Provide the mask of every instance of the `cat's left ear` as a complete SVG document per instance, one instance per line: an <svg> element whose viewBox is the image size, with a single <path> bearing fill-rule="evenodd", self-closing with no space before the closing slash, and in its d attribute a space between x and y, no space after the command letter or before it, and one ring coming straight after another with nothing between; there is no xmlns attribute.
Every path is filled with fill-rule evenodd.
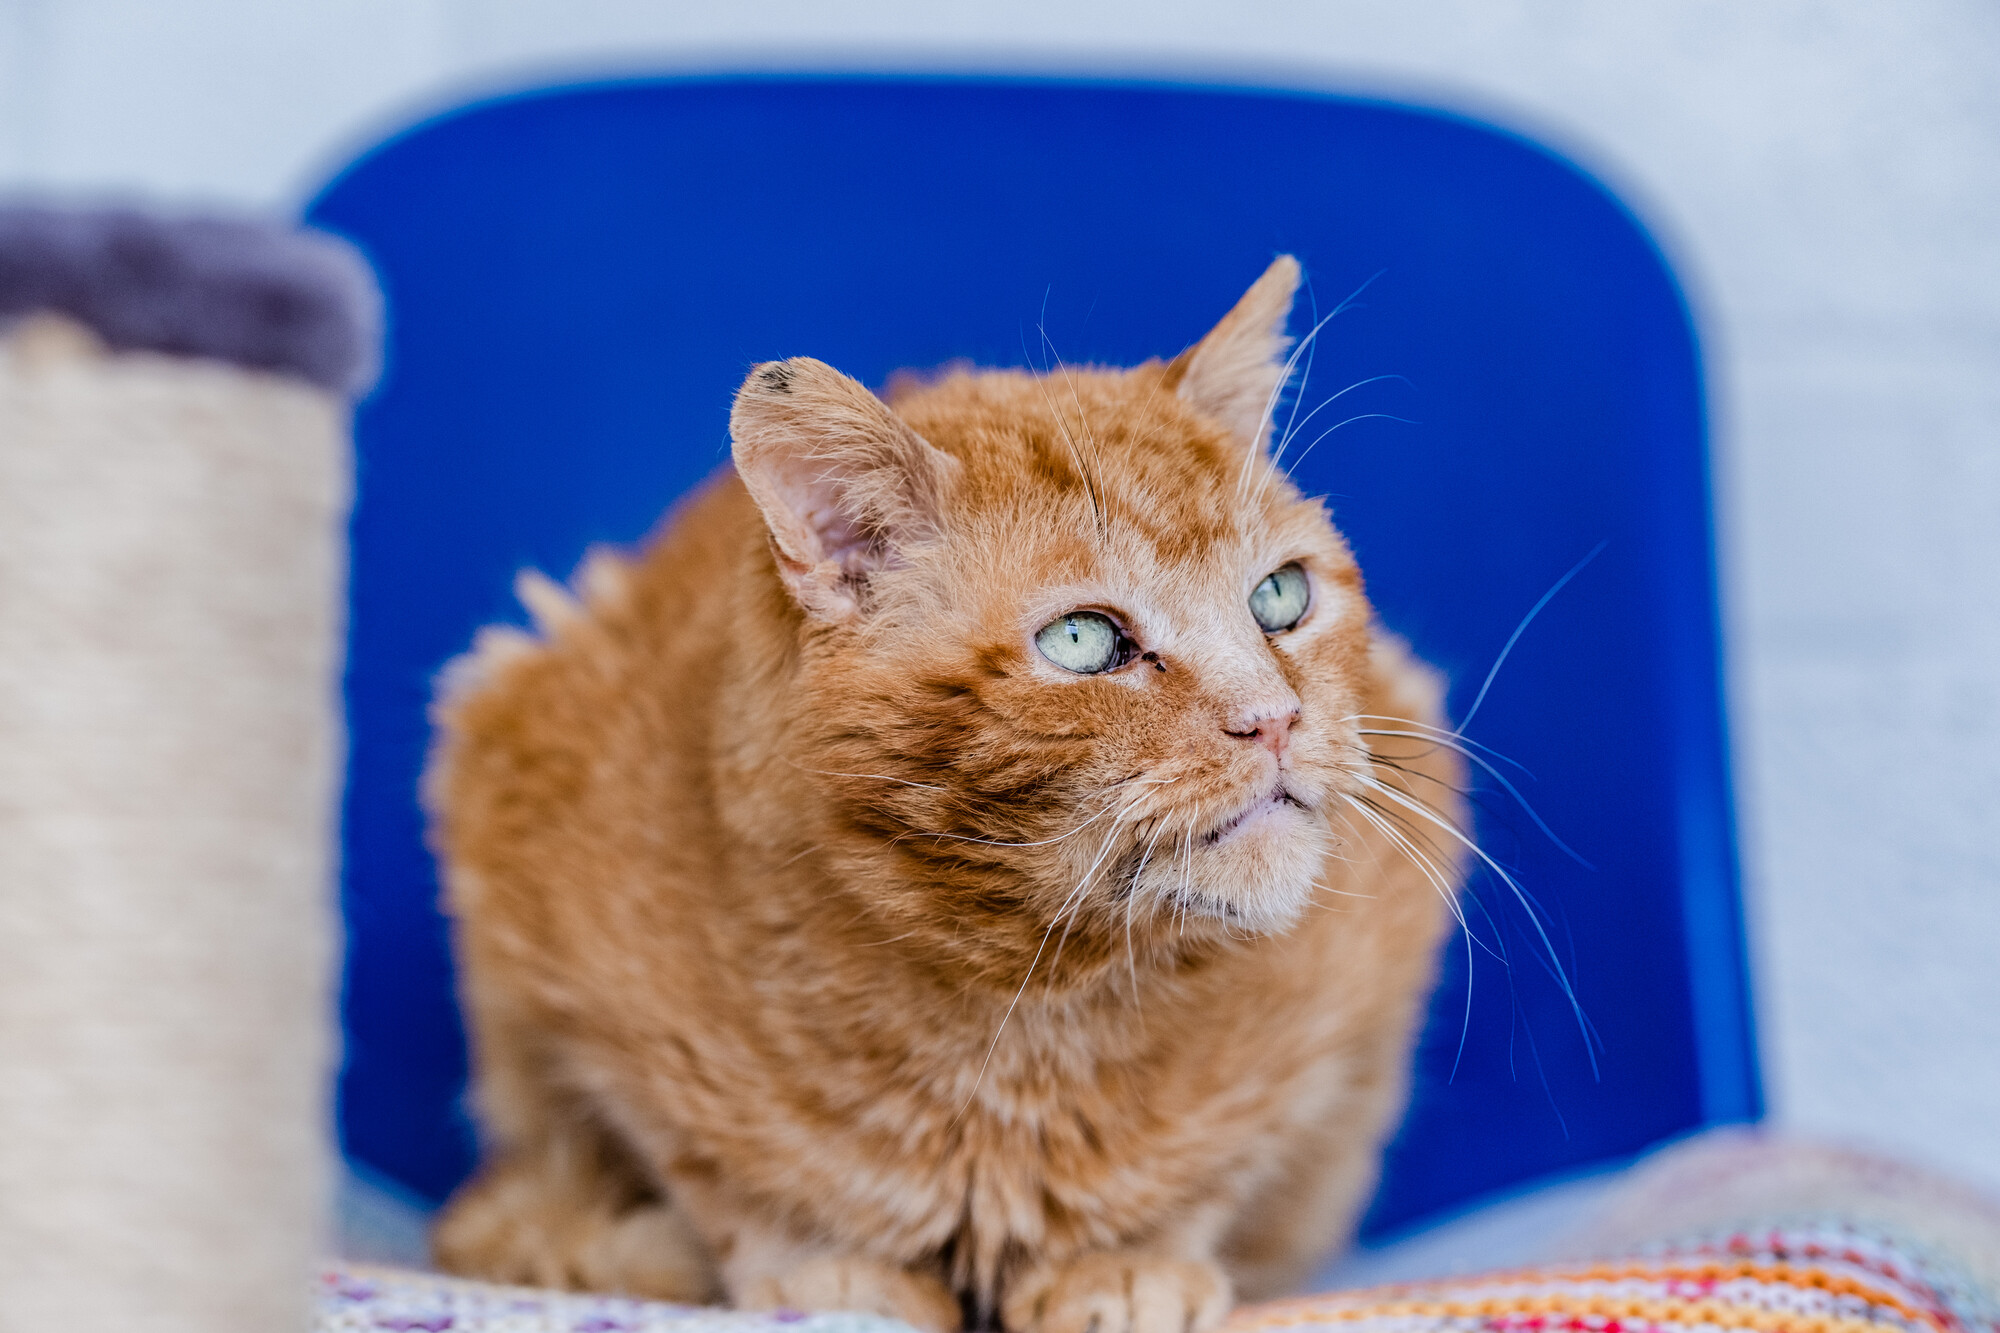
<svg viewBox="0 0 2000 1333"><path fill-rule="evenodd" d="M1262 450L1268 446L1272 419L1288 368L1286 354L1292 342L1285 329L1302 273L1296 258L1281 254L1229 312L1201 341L1175 359L1166 370L1166 382L1184 402L1225 425L1244 445Z"/></svg>
<svg viewBox="0 0 2000 1333"><path fill-rule="evenodd" d="M817 359L795 358L756 366L739 389L730 417L735 468L761 511L772 536L780 576L803 609L822 620L841 620L859 611L869 576L895 561L898 551L937 534L944 499L961 468L957 460L930 445L861 384Z"/></svg>

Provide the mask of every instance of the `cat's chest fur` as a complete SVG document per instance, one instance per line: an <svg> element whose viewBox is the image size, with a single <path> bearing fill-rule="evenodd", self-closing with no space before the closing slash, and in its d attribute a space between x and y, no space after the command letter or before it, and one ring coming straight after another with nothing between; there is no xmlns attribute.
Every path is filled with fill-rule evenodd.
<svg viewBox="0 0 2000 1333"><path fill-rule="evenodd" d="M1182 979L1111 977L1077 997L959 991L897 953L886 925L845 916L824 933L747 914L700 933L704 962L662 940L644 949L660 969L644 997L629 980L619 993L617 1030L572 1052L593 1083L667 1166L668 1185L726 1177L733 1192L799 1218L808 1231L854 1232L887 1256L938 1255L987 1287L1024 1256L1079 1254L1144 1238L1175 1249L1219 1245L1236 1208L1266 1192L1285 1169L1299 1132L1347 1126L1367 1137L1399 1085L1374 1065L1381 1028L1408 1023L1406 1014L1340 1001L1328 974L1349 970L1364 997L1383 956L1421 974L1441 905L1418 897L1394 903L1368 928L1337 932L1316 921L1293 935L1199 960Z"/></svg>

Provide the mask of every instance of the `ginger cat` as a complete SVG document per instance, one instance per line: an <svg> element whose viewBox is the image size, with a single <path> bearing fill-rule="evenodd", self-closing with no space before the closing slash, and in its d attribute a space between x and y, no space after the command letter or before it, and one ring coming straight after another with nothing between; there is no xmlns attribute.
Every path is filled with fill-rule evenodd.
<svg viewBox="0 0 2000 1333"><path fill-rule="evenodd" d="M638 557L593 556L571 595L531 576L522 585L541 635L494 628L447 677L429 793L455 924L487 1156L433 1234L441 1265L474 1276L773 1308L872 1310L936 1331L997 1322L1011 1333L1186 1333L1214 1326L1236 1298L1280 1293L1350 1233L1405 1095L1407 1061L1461 867L1426 821L1459 818L1457 756L1421 739L1443 725L1440 682L1375 625L1356 564L1320 503L1303 498L1269 458L1271 410L1289 378L1287 322L1300 270L1281 256L1214 330L1180 357L1124 370L954 372L881 399L821 362L798 358L753 369L731 415L735 466L684 504Z"/></svg>

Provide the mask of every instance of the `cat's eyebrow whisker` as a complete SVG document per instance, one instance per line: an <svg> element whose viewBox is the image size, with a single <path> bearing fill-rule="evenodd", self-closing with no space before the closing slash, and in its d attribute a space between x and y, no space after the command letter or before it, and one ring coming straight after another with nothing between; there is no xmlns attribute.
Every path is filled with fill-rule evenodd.
<svg viewBox="0 0 2000 1333"><path fill-rule="evenodd" d="M1133 443L1135 445L1151 443L1163 427L1163 423L1154 418L1150 410L1157 398L1161 387L1161 379L1155 378L1149 390L1146 398L1137 416L1139 420L1147 422L1142 432Z"/></svg>
<svg viewBox="0 0 2000 1333"><path fill-rule="evenodd" d="M1037 365L1034 357L1028 349L1024 331L1022 338L1023 357L1036 373L1034 379L1048 409L1055 421L1091 503L1095 520L1100 533L1104 532L1104 522L1091 477L1066 420L1049 391L1048 381L1053 372L1051 367L1060 360L1046 331L1045 322L1037 322L1036 329L1051 357L1050 366ZM1046 296L1045 292L1044 319L1046 310Z"/></svg>
<svg viewBox="0 0 2000 1333"><path fill-rule="evenodd" d="M1328 436L1346 426L1370 419L1383 419L1395 421L1402 424L1417 425L1416 421L1389 413L1373 412L1353 415L1327 428L1312 440L1293 462L1293 466L1301 465L1314 448Z"/></svg>
<svg viewBox="0 0 2000 1333"><path fill-rule="evenodd" d="M1379 270L1366 279L1328 314L1316 322L1293 349L1282 368L1280 377L1269 395L1238 481L1237 496L1239 503L1243 500L1247 481L1255 457L1264 456L1261 448L1256 447L1255 442L1271 424L1277 402L1288 384L1301 356L1314 344L1319 333L1334 319L1349 309L1368 287L1384 273L1387 269ZM1276 473L1274 463L1266 476Z"/></svg>
<svg viewBox="0 0 2000 1333"><path fill-rule="evenodd" d="M1282 365L1279 376L1268 394L1257 425L1247 446L1243 467L1239 471L1235 497L1240 504L1246 497L1248 482L1258 461L1264 461L1270 468L1270 457L1259 444L1272 423L1276 407L1288 386L1301 356L1313 345L1319 333L1340 311L1336 310L1314 324L1307 334L1303 336Z"/></svg>
<svg viewBox="0 0 2000 1333"><path fill-rule="evenodd" d="M1399 380L1406 384L1410 383L1408 377L1395 373L1385 373L1364 378L1349 385L1323 400L1302 420L1290 423L1273 451L1273 465L1282 467L1283 454L1296 435L1297 431L1303 430L1318 413L1347 394L1371 384L1391 380ZM1310 374L1310 361L1306 371L1308 379Z"/></svg>
<svg viewBox="0 0 2000 1333"><path fill-rule="evenodd" d="M1279 445L1273 452L1273 466L1277 466L1277 459L1282 453L1282 443L1291 437L1297 425L1299 410L1309 387L1316 359L1316 339L1312 348L1308 353L1299 380L1298 390L1291 401L1284 430L1279 433ZM1317 298L1315 290L1308 277L1304 283L1314 323L1318 322Z"/></svg>
<svg viewBox="0 0 2000 1333"><path fill-rule="evenodd" d="M1049 410L1055 418L1089 498L1100 537L1108 536L1108 518L1099 493L1099 483L1093 476L1075 439L1071 434L1066 418L1048 390L1050 372L1045 370L1037 381ZM1063 374L1078 411L1078 429L1088 437L1088 423L1066 366L1056 351L1043 323L1037 323L1037 329L1057 370Z"/></svg>
<svg viewBox="0 0 2000 1333"><path fill-rule="evenodd" d="M1296 426L1299 410L1307 392L1316 358L1316 338L1309 338L1304 367L1300 374L1297 390L1292 396L1284 429L1277 433L1277 442L1270 452L1269 465L1260 475L1259 500L1267 492L1275 478L1282 474L1281 461L1285 445L1291 439ZM1315 334L1318 326L1316 293L1307 279L1306 288L1315 321Z"/></svg>
<svg viewBox="0 0 2000 1333"><path fill-rule="evenodd" d="M1078 428L1086 444L1090 446L1090 452L1102 476L1102 455L1099 441L1091 426L1088 414L1077 393L1075 381L1066 364L1055 352L1051 341L1050 349L1055 358L1056 368L1062 375L1078 415ZM1044 328L1043 335L1046 342L1048 336ZM1100 510L1100 518L1104 517Z"/></svg>
<svg viewBox="0 0 2000 1333"><path fill-rule="evenodd" d="M1280 375L1269 393L1238 479L1237 496L1239 503L1243 498L1254 460L1264 458L1268 463L1268 457L1257 443L1272 424L1276 406L1289 384L1301 358L1314 344L1321 330L1347 307L1343 305L1316 322L1294 347L1281 368Z"/></svg>
<svg viewBox="0 0 2000 1333"><path fill-rule="evenodd" d="M1361 729L1363 735L1401 736L1451 748L1487 772L1509 794L1550 842L1584 867L1594 869L1593 864L1559 838L1512 783L1475 750L1482 750L1534 777L1523 765L1467 737L1464 732L1480 709L1499 672L1527 628L1556 595L1603 551L1609 541L1601 541L1580 559L1539 598L1517 624L1493 662L1473 702L1455 730L1439 728L1411 719L1365 714L1352 715L1342 721L1385 721L1399 723L1414 730ZM1565 977L1559 979L1574 1008L1577 1004ZM1531 909L1530 914L1546 944L1546 933ZM1512 890L1525 900L1525 893L1510 879L1506 880Z"/></svg>

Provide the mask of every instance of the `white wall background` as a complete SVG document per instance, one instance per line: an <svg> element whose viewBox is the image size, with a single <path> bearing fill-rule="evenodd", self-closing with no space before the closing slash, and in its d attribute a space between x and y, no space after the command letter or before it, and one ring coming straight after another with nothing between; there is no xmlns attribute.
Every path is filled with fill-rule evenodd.
<svg viewBox="0 0 2000 1333"><path fill-rule="evenodd" d="M736 7L643 0L0 0L0 187L291 209L348 153L414 114L480 91L582 71L796 65L1207 73L1370 91L1474 111L1564 148L1613 182L1661 234L1701 308L1717 396L1718 472L1746 856L1768 1078L1777 1117L1795 1126L1880 1143L2000 1188L2000 597L2000 6L1981 0L1020 0L1008 5L951 0L762 0Z"/></svg>

